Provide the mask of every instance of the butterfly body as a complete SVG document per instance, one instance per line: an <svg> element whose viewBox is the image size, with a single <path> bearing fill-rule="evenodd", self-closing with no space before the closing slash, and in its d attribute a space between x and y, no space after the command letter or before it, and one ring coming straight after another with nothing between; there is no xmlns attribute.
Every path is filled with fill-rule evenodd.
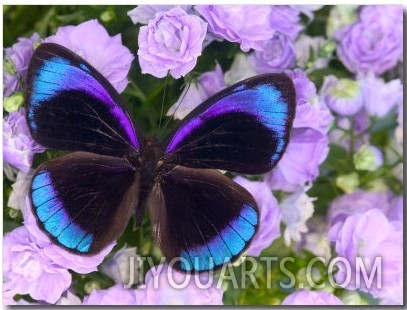
<svg viewBox="0 0 407 310"><path fill-rule="evenodd" d="M283 74L268 74L254 77L230 86L208 99L191 112L162 143L153 138L145 139L117 92L105 78L85 60L58 44L44 43L37 48L30 63L27 76L26 115L31 134L36 141L47 147L73 152L40 165L36 170L30 186L30 196L33 212L41 229L57 244L76 254L89 255L97 253L121 236L131 216L135 216L136 227L141 225L146 210L149 210L154 239L169 263L173 261L173 267L181 271L200 272L219 268L224 264L236 260L249 246L259 227L259 209L251 194L219 171L224 170L246 174L262 174L273 168L282 157L288 143L295 113L295 92L292 80Z"/></svg>

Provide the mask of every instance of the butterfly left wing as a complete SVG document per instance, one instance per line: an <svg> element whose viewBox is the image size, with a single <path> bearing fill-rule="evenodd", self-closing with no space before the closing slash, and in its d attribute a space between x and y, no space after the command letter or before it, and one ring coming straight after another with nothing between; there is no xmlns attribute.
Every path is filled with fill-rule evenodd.
<svg viewBox="0 0 407 310"><path fill-rule="evenodd" d="M75 152L45 163L38 167L31 182L30 195L33 212L41 229L50 236L55 243L64 247L70 251L80 254L96 254L122 234L137 202L138 175L125 159L84 152Z"/></svg>
<svg viewBox="0 0 407 310"><path fill-rule="evenodd" d="M166 164L176 164L193 168L213 168L231 171L239 173L256 174L264 173L270 170L281 158L288 143L295 113L295 91L293 83L289 77L283 74L267 74L258 76L246 80L229 87L208 99L189 114L164 144L164 160Z"/></svg>
<svg viewBox="0 0 407 310"><path fill-rule="evenodd" d="M26 109L27 122L32 136L39 143L49 148L74 151L83 151L112 156L122 157L130 152L137 154L143 142L143 138L118 94L111 84L94 68L87 61L63 46L52 43L42 43L35 51L29 66L27 76Z"/></svg>
<svg viewBox="0 0 407 310"><path fill-rule="evenodd" d="M170 263L173 258L180 258L174 263L174 268L183 271L201 272L219 268L225 263L236 260L249 245L258 227L259 215L256 203L251 195L242 187L214 169L193 169L180 166L177 166L159 176L160 181L156 183L149 198L149 203L154 236L157 244L162 250L163 254Z"/></svg>

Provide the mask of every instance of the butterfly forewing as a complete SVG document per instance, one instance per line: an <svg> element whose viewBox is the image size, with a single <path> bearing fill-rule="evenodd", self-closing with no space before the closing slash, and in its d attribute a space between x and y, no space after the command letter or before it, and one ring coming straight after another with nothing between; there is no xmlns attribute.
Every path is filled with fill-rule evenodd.
<svg viewBox="0 0 407 310"><path fill-rule="evenodd" d="M149 203L155 239L169 263L173 260L175 268L182 271L201 272L221 267L225 263L236 260L239 256L248 246L258 227L258 209L253 197L243 188L216 170L210 169L195 169L177 166L169 172L162 175L151 194Z"/></svg>
<svg viewBox="0 0 407 310"><path fill-rule="evenodd" d="M26 99L28 124L33 138L39 143L50 148L62 150L71 150L86 151L105 155L122 156L130 150L137 153L142 143L142 138L136 129L135 125L116 91L105 78L86 61L69 50L57 44L49 43L43 43L36 49L29 66L27 77L27 92Z"/></svg>
<svg viewBox="0 0 407 310"><path fill-rule="evenodd" d="M264 173L270 170L280 159L288 143L293 120L295 113L295 92L293 84L290 78L283 74L265 74L243 81L224 90L210 98L195 109L179 126L177 130L169 137L164 145L166 154L165 161L169 164L178 164L193 168L214 168L241 173L254 174Z"/></svg>
<svg viewBox="0 0 407 310"><path fill-rule="evenodd" d="M90 254L97 253L122 234L137 202L137 194L138 182L137 175L125 159L82 152L75 152L43 164L36 171L32 180L30 191L33 212L40 227L58 244L75 253Z"/></svg>

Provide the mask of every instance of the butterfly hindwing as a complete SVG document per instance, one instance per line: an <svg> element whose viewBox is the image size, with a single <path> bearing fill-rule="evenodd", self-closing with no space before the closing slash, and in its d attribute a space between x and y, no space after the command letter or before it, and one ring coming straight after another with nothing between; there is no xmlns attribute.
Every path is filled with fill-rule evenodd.
<svg viewBox="0 0 407 310"><path fill-rule="evenodd" d="M35 51L30 63L27 76L27 93L26 97L27 119L32 136L39 143L50 148L62 150L74 150L91 152L106 155L121 156L130 150L138 151L142 142L142 138L124 105L121 101L117 92L105 78L85 60L69 50L57 44L51 43L43 43Z"/></svg>
<svg viewBox="0 0 407 310"><path fill-rule="evenodd" d="M205 101L187 116L165 143L166 162L194 168L213 168L231 171L239 173L258 174L267 172L276 164L281 157L288 143L295 112L295 90L291 79L283 74L267 74L251 78L236 84L222 91Z"/></svg>
<svg viewBox="0 0 407 310"><path fill-rule="evenodd" d="M149 203L154 235L157 242L168 262L175 258L174 268L183 271L200 272L219 268L225 263L236 260L247 247L258 229L258 209L253 197L243 188L216 170L210 169L193 169L180 166L176 167L160 176L160 180L153 189Z"/></svg>
<svg viewBox="0 0 407 310"><path fill-rule="evenodd" d="M37 168L31 183L30 194L33 212L39 225L52 239L56 243L75 253L84 254L93 254L97 253L122 234L137 202L137 175L125 159L83 152L75 152L48 162Z"/></svg>

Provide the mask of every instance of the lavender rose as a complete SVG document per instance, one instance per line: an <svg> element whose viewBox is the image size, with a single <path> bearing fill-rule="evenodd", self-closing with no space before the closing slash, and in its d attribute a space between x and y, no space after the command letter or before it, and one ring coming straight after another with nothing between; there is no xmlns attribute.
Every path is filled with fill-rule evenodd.
<svg viewBox="0 0 407 310"><path fill-rule="evenodd" d="M349 216L342 221L338 221L330 230L328 236L331 241L335 243L335 249L339 257L343 257L348 262L349 266L345 269L343 264L338 264L339 272L335 275L336 283L342 284L346 289L353 290L357 289L365 292L369 292L376 298L383 298L382 303L389 304L402 304L403 300L403 235L402 222L390 222L383 212L380 209L374 208L364 212L359 212ZM356 260L358 256L362 259L365 270L373 272L373 267L378 263L377 259L380 259L380 268L369 281L364 280L358 281L356 277Z"/></svg>
<svg viewBox="0 0 407 310"><path fill-rule="evenodd" d="M28 68L29 62L34 52L34 47L35 43L40 41L40 37L36 32L29 38L19 38L17 43L16 43L11 47L5 49L4 61L3 76L4 92L3 90L4 96L9 96L20 87L19 82L19 77L25 82L26 73Z"/></svg>
<svg viewBox="0 0 407 310"><path fill-rule="evenodd" d="M88 61L93 66L110 82L119 93L124 90L128 83L127 76L134 57L127 47L122 44L121 34L110 37L105 28L96 20L90 20L75 26L71 26L59 27L56 34L45 39L44 42L51 42L59 44L71 50Z"/></svg>
<svg viewBox="0 0 407 310"><path fill-rule="evenodd" d="M271 12L269 16L269 21L271 28L279 32L284 34L292 40L294 40L303 27L300 23L300 11L296 8L292 6L282 5L275 5L271 7Z"/></svg>
<svg viewBox="0 0 407 310"><path fill-rule="evenodd" d="M20 108L20 109L9 114L3 121L3 158L4 162L8 163L21 170L28 173L33 161L34 154L44 152L46 149L34 141L30 134L25 117L25 108Z"/></svg>
<svg viewBox="0 0 407 310"><path fill-rule="evenodd" d="M352 72L366 74L370 72L379 75L395 66L398 61L402 59L403 51L403 7L400 5L396 6L367 6L362 8L359 21L339 31L336 36L338 43L337 54L346 67Z"/></svg>
<svg viewBox="0 0 407 310"><path fill-rule="evenodd" d="M285 35L280 33L276 33L272 38L264 43L263 51L255 51L251 54L250 59L257 71L261 73L280 72L286 69L293 67L295 63L295 50L293 42Z"/></svg>
<svg viewBox="0 0 407 310"><path fill-rule="evenodd" d="M202 44L206 34L207 25L200 17L188 14L178 6L166 12L158 12L153 20L149 21L148 26L141 27L138 39L139 48L138 52L140 65L143 73L148 73L160 78L165 77L168 72L175 78L179 78L184 76L194 68L197 61L197 57L201 55L202 49Z"/></svg>
<svg viewBox="0 0 407 310"><path fill-rule="evenodd" d="M117 284L105 290L93 290L90 295L86 296L83 301L83 305L139 305L140 303L137 293L133 290L129 289L125 289L122 284Z"/></svg>
<svg viewBox="0 0 407 310"><path fill-rule="evenodd" d="M66 268L56 264L50 260L44 251L45 248L38 246L35 239L31 236L26 227L22 226L5 235L3 241L3 276L8 287L11 295L22 294L20 295L28 294L33 298L37 300L43 300L49 303L55 303L59 299L61 295L71 284L71 275Z"/></svg>
<svg viewBox="0 0 407 310"><path fill-rule="evenodd" d="M331 110L342 116L348 116L356 114L363 106L363 101L361 87L360 82L348 79L339 79L332 75L324 77L324 83L320 91L321 100L323 100Z"/></svg>
<svg viewBox="0 0 407 310"><path fill-rule="evenodd" d="M262 50L264 41L271 39L275 32L272 28L269 21L270 18L271 6L263 5L196 5L195 10L209 23L209 31L216 36L231 42L235 42L239 43L242 50L246 52L251 49Z"/></svg>

